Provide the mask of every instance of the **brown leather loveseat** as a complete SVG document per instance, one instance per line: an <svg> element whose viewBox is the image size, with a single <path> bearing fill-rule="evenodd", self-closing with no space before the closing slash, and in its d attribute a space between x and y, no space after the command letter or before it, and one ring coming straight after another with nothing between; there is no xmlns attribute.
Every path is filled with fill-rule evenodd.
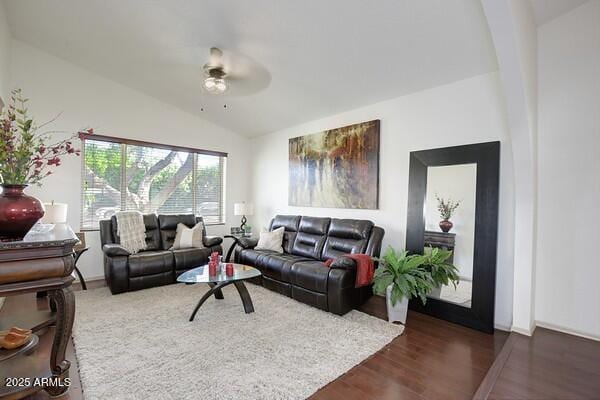
<svg viewBox="0 0 600 400"><path fill-rule="evenodd" d="M203 230L203 243L206 248L195 248L171 250L176 233L177 223L182 223L191 228L197 223L202 221L202 217L197 217L192 214L172 215L145 214L144 219L147 249L133 255L119 244L119 238L117 234L117 221L115 215L109 220L100 220L100 232L102 249L104 254L104 264L105 278L110 290L114 294L174 283L179 275L188 270L206 263L210 253L215 251L222 254L222 238L206 236L206 229Z"/></svg>

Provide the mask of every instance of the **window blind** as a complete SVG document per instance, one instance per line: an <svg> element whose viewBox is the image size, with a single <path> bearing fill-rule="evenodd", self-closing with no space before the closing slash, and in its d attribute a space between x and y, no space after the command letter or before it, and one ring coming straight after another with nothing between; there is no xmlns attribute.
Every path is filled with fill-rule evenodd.
<svg viewBox="0 0 600 400"><path fill-rule="evenodd" d="M191 213L203 216L207 224L217 224L224 223L224 190L226 153L222 153L122 139L122 143L111 137L107 140L99 140L97 135L86 135L82 138L83 144L82 179L83 195L81 217L81 228L89 230L98 229L99 220L109 218L119 210L137 210L143 213L153 213L168 214Z"/></svg>
<svg viewBox="0 0 600 400"><path fill-rule="evenodd" d="M109 218L121 208L121 193L120 189L122 178L121 162L122 158L122 144L104 142L92 140L86 140L83 145L82 170L82 197L81 224L82 228L92 228L97 229L99 220Z"/></svg>
<svg viewBox="0 0 600 400"><path fill-rule="evenodd" d="M203 216L207 224L214 223L218 223L224 221L224 200L223 196L224 190L224 180L225 158L203 155L198 154L195 172L196 198L196 213Z"/></svg>

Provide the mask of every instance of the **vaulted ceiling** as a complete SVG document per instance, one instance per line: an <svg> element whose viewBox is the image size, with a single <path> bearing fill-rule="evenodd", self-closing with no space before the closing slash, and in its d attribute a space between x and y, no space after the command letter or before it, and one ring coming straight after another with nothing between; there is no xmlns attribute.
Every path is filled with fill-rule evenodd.
<svg viewBox="0 0 600 400"><path fill-rule="evenodd" d="M532 5L532 9L536 24L541 25L552 20L565 13L566 13L590 0L530 0ZM599 0L592 0L597 1Z"/></svg>
<svg viewBox="0 0 600 400"><path fill-rule="evenodd" d="M308 121L406 94L496 70L497 61L480 0L220 0L5 0L11 32L14 37L64 59L246 136L257 136ZM202 92L202 66L207 60L210 46L218 46L254 79L244 90L232 90L219 97Z"/></svg>

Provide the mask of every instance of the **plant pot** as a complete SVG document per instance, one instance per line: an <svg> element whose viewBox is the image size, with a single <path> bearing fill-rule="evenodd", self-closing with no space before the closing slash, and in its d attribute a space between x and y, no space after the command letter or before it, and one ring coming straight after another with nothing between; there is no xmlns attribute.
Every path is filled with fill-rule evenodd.
<svg viewBox="0 0 600 400"><path fill-rule="evenodd" d="M434 298L438 299L442 297L441 296L442 285L434 287L428 294L428 297Z"/></svg>
<svg viewBox="0 0 600 400"><path fill-rule="evenodd" d="M452 228L453 227L453 223L447 219L445 219L441 221L440 220L439 225L441 230L445 233L449 232Z"/></svg>
<svg viewBox="0 0 600 400"><path fill-rule="evenodd" d="M43 217L44 213L44 207L42 203L34 197L26 195L23 192L27 185L18 185L2 184L2 193L0 193L0 240L21 240L29 231L37 221Z"/></svg>
<svg viewBox="0 0 600 400"><path fill-rule="evenodd" d="M393 306L391 298L392 284L386 288L386 300L388 319L389 322L399 322L405 324L407 316L408 306L408 298L405 297L394 305Z"/></svg>

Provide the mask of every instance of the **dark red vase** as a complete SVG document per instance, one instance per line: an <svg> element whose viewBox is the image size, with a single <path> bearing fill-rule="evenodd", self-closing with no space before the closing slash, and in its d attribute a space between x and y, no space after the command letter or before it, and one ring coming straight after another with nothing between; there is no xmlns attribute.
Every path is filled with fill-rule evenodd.
<svg viewBox="0 0 600 400"><path fill-rule="evenodd" d="M453 223L447 219L445 219L439 222L440 229L445 233L449 232L452 228L453 227Z"/></svg>
<svg viewBox="0 0 600 400"><path fill-rule="evenodd" d="M21 240L29 231L38 220L43 217L45 211L42 203L34 197L26 195L23 192L27 185L17 185L3 184L0 196L0 240L4 241L9 240Z"/></svg>

